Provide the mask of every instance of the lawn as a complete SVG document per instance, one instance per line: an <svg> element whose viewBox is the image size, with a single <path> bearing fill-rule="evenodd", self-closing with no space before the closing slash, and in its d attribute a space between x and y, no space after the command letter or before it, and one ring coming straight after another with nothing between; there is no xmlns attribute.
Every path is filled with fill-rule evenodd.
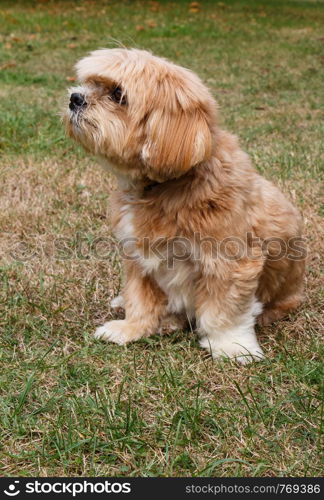
<svg viewBox="0 0 324 500"><path fill-rule="evenodd" d="M311 476L321 475L320 450L323 385L321 334L323 330L320 288L320 183L323 164L323 117L321 113L324 52L323 41L324 3L313 1L274 0L202 1L197 4L184 1L0 1L0 173L0 326L1 330L0 411L0 475L41 476L55 475L182 476ZM93 340L93 329L112 316L108 302L120 290L121 268L117 253L104 247L94 252L94 242L111 235L109 199L115 181L64 135L59 115L68 87L74 83L73 63L92 49L121 44L149 49L199 73L218 100L222 126L237 134L259 172L278 183L304 214L308 251L305 303L288 319L258 331L267 360L243 368L230 361L214 362L199 346L194 332L177 332L169 336L147 338L123 348Z"/></svg>

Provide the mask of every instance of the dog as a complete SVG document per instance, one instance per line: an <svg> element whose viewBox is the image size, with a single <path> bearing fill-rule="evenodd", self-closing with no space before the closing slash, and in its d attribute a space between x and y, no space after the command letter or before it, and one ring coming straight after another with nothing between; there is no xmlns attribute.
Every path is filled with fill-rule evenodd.
<svg viewBox="0 0 324 500"><path fill-rule="evenodd" d="M147 336L183 328L188 321L196 325L201 345L216 358L227 357L244 364L264 357L255 332L255 323L268 324L285 316L302 302L305 255L302 236L302 220L297 210L273 184L259 175L251 165L247 154L241 150L236 137L221 129L218 124L216 103L210 92L196 74L167 60L138 49L113 48L94 51L75 65L80 85L69 90L69 101L63 119L67 135L82 145L86 151L97 156L100 162L116 175L119 187L113 194L112 205L114 231L124 250L125 281L122 294L111 301L111 308L125 308L125 318L107 322L96 330L95 337L122 345Z"/></svg>

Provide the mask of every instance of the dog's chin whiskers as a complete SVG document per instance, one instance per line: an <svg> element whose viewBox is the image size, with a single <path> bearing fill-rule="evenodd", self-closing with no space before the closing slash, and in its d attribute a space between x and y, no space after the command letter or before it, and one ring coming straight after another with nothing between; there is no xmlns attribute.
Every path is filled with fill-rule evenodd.
<svg viewBox="0 0 324 500"><path fill-rule="evenodd" d="M74 127L79 129L80 127L81 122L82 118L80 111L76 111L78 112L72 112L70 115L70 119L71 123Z"/></svg>

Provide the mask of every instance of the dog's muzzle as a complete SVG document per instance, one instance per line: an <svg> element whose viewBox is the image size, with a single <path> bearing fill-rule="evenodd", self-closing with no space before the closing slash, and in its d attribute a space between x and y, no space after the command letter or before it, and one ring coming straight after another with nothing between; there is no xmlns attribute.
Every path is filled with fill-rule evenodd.
<svg viewBox="0 0 324 500"><path fill-rule="evenodd" d="M77 110L86 105L86 103L85 99L83 95L79 93L72 93L70 97L69 108L69 109L73 111Z"/></svg>

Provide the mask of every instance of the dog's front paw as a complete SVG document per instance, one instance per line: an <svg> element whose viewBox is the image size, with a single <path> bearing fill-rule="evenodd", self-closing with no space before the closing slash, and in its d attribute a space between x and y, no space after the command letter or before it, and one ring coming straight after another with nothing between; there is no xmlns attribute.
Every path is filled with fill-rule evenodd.
<svg viewBox="0 0 324 500"><path fill-rule="evenodd" d="M243 365L256 361L260 361L264 357L263 352L256 339L251 336L249 339L233 338L229 339L224 338L217 341L213 339L211 340L206 336L200 339L200 345L208 350L214 359L218 359L224 357L229 358Z"/></svg>
<svg viewBox="0 0 324 500"><path fill-rule="evenodd" d="M117 343L115 344L123 345L132 340L134 340L134 332L131 326L126 320L115 320L106 323L103 325L97 328L94 334L94 338Z"/></svg>

